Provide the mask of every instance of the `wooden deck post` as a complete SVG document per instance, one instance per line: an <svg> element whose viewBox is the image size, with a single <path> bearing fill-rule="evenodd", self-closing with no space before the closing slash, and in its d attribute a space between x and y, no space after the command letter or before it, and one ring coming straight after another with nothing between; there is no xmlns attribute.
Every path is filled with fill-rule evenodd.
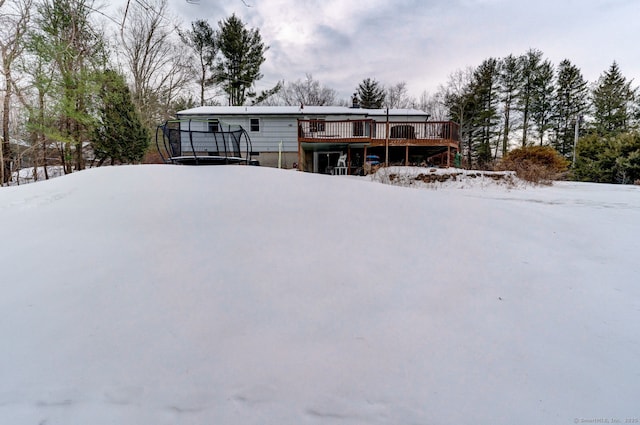
<svg viewBox="0 0 640 425"><path fill-rule="evenodd" d="M389 128L390 130L389 121L389 109L387 106L386 111L386 117L385 134L386 132L385 141L385 167L389 166L389 135Z"/></svg>
<svg viewBox="0 0 640 425"><path fill-rule="evenodd" d="M406 148L405 157L405 166L409 166L409 147L407 144Z"/></svg>

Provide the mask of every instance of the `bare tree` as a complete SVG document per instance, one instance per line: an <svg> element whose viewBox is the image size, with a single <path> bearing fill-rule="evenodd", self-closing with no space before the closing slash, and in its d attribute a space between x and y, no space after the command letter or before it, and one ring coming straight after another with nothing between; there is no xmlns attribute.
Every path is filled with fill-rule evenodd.
<svg viewBox="0 0 640 425"><path fill-rule="evenodd" d="M467 161L470 165L472 161L472 150L470 144L470 138L472 130L470 115L470 108L473 102L473 98L470 93L470 87L474 71L473 67L468 67L464 69L459 69L449 75L446 85L440 86L439 91L449 114L449 118L457 122L459 125L461 133L461 139L466 146Z"/></svg>
<svg viewBox="0 0 640 425"><path fill-rule="evenodd" d="M409 96L406 84L407 83L403 81L391 86L386 89L385 106L392 108L408 108L412 107L415 103L415 99Z"/></svg>
<svg viewBox="0 0 640 425"><path fill-rule="evenodd" d="M335 104L337 95L335 90L322 85L318 80L314 80L312 74L307 73L304 80L299 79L294 82L287 83L279 95L285 105L294 105L323 106Z"/></svg>
<svg viewBox="0 0 640 425"><path fill-rule="evenodd" d="M430 116L430 119L434 121L443 121L448 119L448 114L445 105L442 91L437 91L434 95L424 90L421 94L416 107L420 110L427 112Z"/></svg>
<svg viewBox="0 0 640 425"><path fill-rule="evenodd" d="M178 38L173 35L176 28L167 15L167 0L152 0L143 2L130 2L121 32L125 65L131 79L134 102L141 115L144 125L153 129L157 123L170 117L173 113L172 104L178 99L180 92L194 77L192 69L187 62L188 56L182 54Z"/></svg>
<svg viewBox="0 0 640 425"><path fill-rule="evenodd" d="M46 128L53 127L54 113L51 109L53 87L55 83L54 78L55 70L40 56L27 54L22 56L19 65L19 71L26 83L22 88L17 80L14 85L15 93L22 107L28 114L28 123L29 139L34 149L34 181L39 178L37 167L43 166L43 175L45 179L49 179L48 160L48 153L51 144L57 144L58 150L63 151L63 143L53 141L46 136Z"/></svg>
<svg viewBox="0 0 640 425"><path fill-rule="evenodd" d="M2 145L0 149L0 184L4 184L9 181L11 174L10 122L11 100L13 95L14 77L12 73L15 61L22 53L24 49L23 39L26 33L30 19L30 10L32 6L32 0L0 0L0 58L2 62L2 73L4 85L2 125Z"/></svg>

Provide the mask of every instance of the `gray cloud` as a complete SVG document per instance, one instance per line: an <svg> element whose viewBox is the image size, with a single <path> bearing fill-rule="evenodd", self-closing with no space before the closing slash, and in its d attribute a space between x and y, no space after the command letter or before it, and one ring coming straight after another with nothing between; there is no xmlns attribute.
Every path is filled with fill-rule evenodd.
<svg viewBox="0 0 640 425"><path fill-rule="evenodd" d="M530 48L540 49L555 65L566 57L580 67L588 80L593 81L616 59L626 77L640 81L640 58L635 45L640 38L640 27L636 22L640 14L640 2L633 0L484 0L402 0L391 2L387 0L245 0L252 7L246 7L241 0L202 0L196 5L187 4L185 0L172 0L170 5L187 23L196 19L206 19L214 25L234 12L249 25L258 28L270 49L263 67L264 79L258 84L260 89L271 87L279 80L295 81L310 73L324 84L337 89L342 97L348 97L363 78L372 77L386 84L405 81L413 95L417 96L424 90L433 92L455 70L478 65L483 59L523 53Z"/></svg>

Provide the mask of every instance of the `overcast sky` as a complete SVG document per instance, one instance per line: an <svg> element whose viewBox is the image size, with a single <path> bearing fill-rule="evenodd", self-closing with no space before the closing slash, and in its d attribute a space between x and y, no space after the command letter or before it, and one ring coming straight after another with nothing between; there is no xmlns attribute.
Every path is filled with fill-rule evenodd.
<svg viewBox="0 0 640 425"><path fill-rule="evenodd" d="M185 0L169 0L172 11L177 14L186 26L195 19L206 19L215 27L218 21L235 13L250 27L258 28L266 44L270 46L263 69L264 77L257 85L259 90L271 87L279 80L295 81L310 73L323 84L337 90L341 97L347 98L364 78L371 77L388 86L405 80L411 94L417 97L423 91L434 92L455 70L478 65L487 57L503 57L509 54L519 55L531 48L539 49L556 65L566 57L579 67L588 81L595 81L615 60L627 78L640 82L640 0L632 0L322 0L201 0L190 3Z"/></svg>

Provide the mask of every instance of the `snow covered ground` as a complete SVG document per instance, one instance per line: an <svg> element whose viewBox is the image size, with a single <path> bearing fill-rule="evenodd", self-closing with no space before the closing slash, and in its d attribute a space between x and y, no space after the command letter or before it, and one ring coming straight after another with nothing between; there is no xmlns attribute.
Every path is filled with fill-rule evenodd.
<svg viewBox="0 0 640 425"><path fill-rule="evenodd" d="M11 181L8 185L21 185L35 182L45 180L45 171L44 167L36 167L35 172L33 167L29 168L23 168L14 173ZM47 166L48 178L53 178L62 176L64 173L62 166Z"/></svg>
<svg viewBox="0 0 640 425"><path fill-rule="evenodd" d="M640 420L640 237L640 187L568 183L515 189L499 185L439 186L439 190L421 190L385 185L363 179L316 175L259 167L190 167L151 165L99 168L25 186L0 188L1 291L0 304L0 423L16 425L217 424L563 424Z"/></svg>

